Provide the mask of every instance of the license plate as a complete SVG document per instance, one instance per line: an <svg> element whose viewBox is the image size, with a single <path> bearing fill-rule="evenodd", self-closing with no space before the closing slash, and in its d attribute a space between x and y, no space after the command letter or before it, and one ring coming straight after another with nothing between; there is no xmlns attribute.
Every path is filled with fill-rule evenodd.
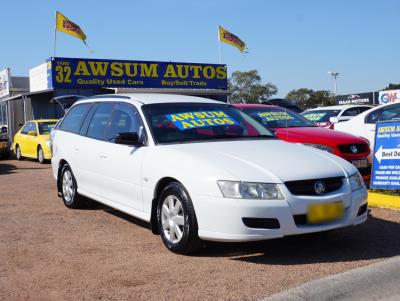
<svg viewBox="0 0 400 301"><path fill-rule="evenodd" d="M328 222L340 219L344 216L344 207L342 202L337 202L333 203L312 204L308 207L307 218L307 223L312 224Z"/></svg>
<svg viewBox="0 0 400 301"><path fill-rule="evenodd" d="M366 159L361 159L359 160L354 160L351 162L355 167L360 168L364 168L368 166L368 160Z"/></svg>

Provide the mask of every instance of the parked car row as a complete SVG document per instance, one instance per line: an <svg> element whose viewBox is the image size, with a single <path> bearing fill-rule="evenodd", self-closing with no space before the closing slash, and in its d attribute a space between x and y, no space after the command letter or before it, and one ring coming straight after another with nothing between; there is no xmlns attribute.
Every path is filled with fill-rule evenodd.
<svg viewBox="0 0 400 301"><path fill-rule="evenodd" d="M367 215L367 194L364 182L369 180L371 168L370 147L373 143L375 122L400 118L400 103L373 108L369 106L337 106L308 110L300 115L283 106L242 104L234 106L207 99L187 96L150 94L133 94L124 96L111 95L87 98L77 101L61 120L35 120L27 122L14 137L13 147L19 160L24 157L35 158L41 163L51 158L53 171L59 195L68 208L78 208L84 205L83 198L85 196L149 222L154 234L160 234L164 245L173 252L185 254L193 252L202 240L227 241L243 241L260 240L305 233L324 231L365 222Z"/></svg>

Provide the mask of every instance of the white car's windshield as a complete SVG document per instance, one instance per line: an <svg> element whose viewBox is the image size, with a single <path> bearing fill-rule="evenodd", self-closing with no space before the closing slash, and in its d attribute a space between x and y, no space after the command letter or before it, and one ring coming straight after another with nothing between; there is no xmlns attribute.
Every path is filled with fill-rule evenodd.
<svg viewBox="0 0 400 301"><path fill-rule="evenodd" d="M142 108L156 143L166 143L187 142L207 140L240 139L273 138L273 134L258 123L253 119L232 106L223 104L203 103L167 103L163 104L154 104L144 105Z"/></svg>

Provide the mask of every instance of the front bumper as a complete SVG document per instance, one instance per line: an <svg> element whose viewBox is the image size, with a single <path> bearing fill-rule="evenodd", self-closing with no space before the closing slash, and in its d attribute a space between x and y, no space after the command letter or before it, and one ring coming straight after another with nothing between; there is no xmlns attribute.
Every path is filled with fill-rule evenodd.
<svg viewBox="0 0 400 301"><path fill-rule="evenodd" d="M198 233L199 237L205 240L218 241L249 241L264 240L286 236L293 235L324 231L359 224L365 222L367 218L367 210L359 215L360 206L366 209L367 199L367 190L362 188L354 192L346 192L344 187L337 192L331 193L324 196L315 197L295 196L289 194L283 183L280 187L286 196L287 200L261 200L233 199L200 195L192 196L198 222L199 229ZM295 216L300 216L306 214L308 206L313 203L336 202L341 200L345 206L345 213L343 218L336 221L323 224L312 224L314 225L296 223ZM279 228L275 229L269 229L248 227L243 223L243 218L275 219L279 221Z"/></svg>

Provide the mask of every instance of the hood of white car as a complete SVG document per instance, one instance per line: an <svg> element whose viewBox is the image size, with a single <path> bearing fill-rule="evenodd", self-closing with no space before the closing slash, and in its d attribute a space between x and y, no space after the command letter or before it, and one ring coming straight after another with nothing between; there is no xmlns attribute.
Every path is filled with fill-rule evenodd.
<svg viewBox="0 0 400 301"><path fill-rule="evenodd" d="M344 176L349 176L357 172L356 168L348 162L334 155L309 147L292 143L289 143L273 139L271 140L243 140L193 143L187 143L164 146L175 153L176 157L180 158L183 165L186 158L190 157L190 162L198 162L202 164L212 165L212 170L221 169L241 181L280 183L289 181Z"/></svg>

